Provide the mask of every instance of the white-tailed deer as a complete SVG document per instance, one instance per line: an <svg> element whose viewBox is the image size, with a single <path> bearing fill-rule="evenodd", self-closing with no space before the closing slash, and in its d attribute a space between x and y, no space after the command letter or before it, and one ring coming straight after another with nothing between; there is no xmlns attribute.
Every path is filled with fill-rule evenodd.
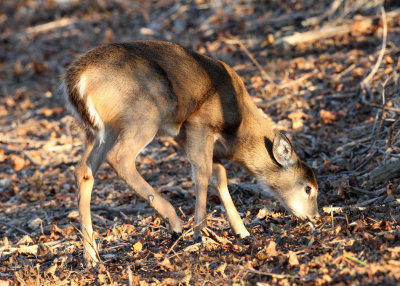
<svg viewBox="0 0 400 286"><path fill-rule="evenodd" d="M102 162L106 160L116 172L136 193L150 204L168 224L173 233L180 234L182 230L181 223L172 205L150 186L140 175L135 167L135 161L139 152L157 136L173 136L184 149L191 164L196 190L194 239L200 238L200 230L205 226L207 189L211 173L215 176L217 189L234 233L243 238L249 235L233 203L228 190L226 172L219 160L226 159L238 162L261 182L269 186L269 191L289 210L300 218L313 220L318 215L317 198L318 187L313 171L297 157L288 138L274 129L274 125L270 118L264 118L248 94L240 77L226 64L171 43L154 41L140 41L125 44L111 44L96 48L86 53L70 65L64 75L61 87L74 115L84 128L86 135L86 145L82 159L76 168L81 229L84 237L84 256L87 264L95 264L98 260L90 213L90 203L95 174Z"/></svg>

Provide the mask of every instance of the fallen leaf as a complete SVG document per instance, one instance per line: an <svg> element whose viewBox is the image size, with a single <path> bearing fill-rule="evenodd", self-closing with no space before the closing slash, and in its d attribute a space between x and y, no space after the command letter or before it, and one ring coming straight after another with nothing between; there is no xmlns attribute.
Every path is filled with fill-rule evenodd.
<svg viewBox="0 0 400 286"><path fill-rule="evenodd" d="M299 265L299 262L297 256L295 252L289 251L288 255L287 253L288 264L292 267Z"/></svg>
<svg viewBox="0 0 400 286"><path fill-rule="evenodd" d="M33 242L32 238L28 235L24 235L17 243L17 245L20 245L33 243Z"/></svg>
<svg viewBox="0 0 400 286"><path fill-rule="evenodd" d="M132 247L132 251L135 253L138 253L142 251L143 246L141 242L140 241L136 242Z"/></svg>
<svg viewBox="0 0 400 286"><path fill-rule="evenodd" d="M25 160L21 157L15 154L11 154L9 157L14 171L19 171L23 169L26 165L26 164Z"/></svg>
<svg viewBox="0 0 400 286"><path fill-rule="evenodd" d="M323 123L326 124L330 124L334 123L337 119L337 115L334 112L322 109L320 111L320 117Z"/></svg>
<svg viewBox="0 0 400 286"><path fill-rule="evenodd" d="M173 270L174 268L174 266L173 266L168 258L166 258L161 262L160 261L159 265L170 270Z"/></svg>
<svg viewBox="0 0 400 286"><path fill-rule="evenodd" d="M57 269L57 259L56 259L51 267L47 270L45 272L46 275L50 275L54 278L53 279L57 278L55 276L55 272Z"/></svg>
<svg viewBox="0 0 400 286"><path fill-rule="evenodd" d="M225 273L224 272L226 268L227 264L225 261L224 263L219 266L216 270L217 274L218 272L224 277L225 277Z"/></svg>
<svg viewBox="0 0 400 286"><path fill-rule="evenodd" d="M273 240L269 241L266 247L266 252L268 256L273 257L278 255L278 253L276 249L276 245L275 241L271 241Z"/></svg>
<svg viewBox="0 0 400 286"><path fill-rule="evenodd" d="M302 111L303 110L300 110L293 112L288 115L288 118L292 120L292 128L295 129L299 129L303 127L303 121L309 119L309 116Z"/></svg>
<svg viewBox="0 0 400 286"><path fill-rule="evenodd" d="M263 219L271 213L266 209L264 208L259 210L257 215L256 218L259 219Z"/></svg>

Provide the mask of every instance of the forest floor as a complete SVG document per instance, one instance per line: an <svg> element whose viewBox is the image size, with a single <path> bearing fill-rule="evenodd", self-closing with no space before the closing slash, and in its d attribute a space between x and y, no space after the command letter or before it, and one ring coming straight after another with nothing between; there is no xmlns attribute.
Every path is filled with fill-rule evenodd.
<svg viewBox="0 0 400 286"><path fill-rule="evenodd" d="M400 5L397 1L329 0L279 1L172 1L35 0L27 1L3 0L0 5L0 188L0 285L256 285L371 285L399 285L400 279ZM194 243L192 233L195 198L189 163L172 138L161 138L153 141L137 158L138 170L150 184L172 202L183 222L185 234L177 241L172 238L162 220L120 180L109 166L104 164L97 174L92 199L92 217L102 264L89 270L83 263L74 171L83 147L83 133L55 94L59 78L66 66L82 53L102 43L152 39L172 41L226 62L241 76L253 100L290 137L299 156L314 169L319 186L318 202L322 218L314 225L297 219L257 187L255 179L237 165L226 162L231 195L252 237L246 242L235 238L215 190L209 186L207 230L201 243Z"/></svg>

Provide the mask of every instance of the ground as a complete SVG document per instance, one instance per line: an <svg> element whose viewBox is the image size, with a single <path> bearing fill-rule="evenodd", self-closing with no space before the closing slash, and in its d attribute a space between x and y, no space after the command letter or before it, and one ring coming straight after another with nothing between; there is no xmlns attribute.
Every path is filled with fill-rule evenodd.
<svg viewBox="0 0 400 286"><path fill-rule="evenodd" d="M336 0L332 1L171 1L34 0L26 1L4 0L0 5L0 194L0 285L58 285L62 284L169 285L327 285L397 285L400 280L400 162L400 80L400 6L397 1ZM177 240L172 238L162 220L120 180L109 166L104 164L98 172L92 197L92 217L102 260L97 267L89 269L83 263L74 171L83 147L83 132L67 111L56 91L60 75L72 60L89 49L105 42L151 39L172 41L226 62L240 75L257 106L270 116L291 139L299 156L314 169L319 186L318 202L322 218L314 225L297 219L258 187L255 180L238 165L226 161L231 195L251 235L247 240L235 239L215 190L209 186L207 226L202 243L193 242L194 193L189 163L172 138L161 138L153 141L138 157L137 168L148 182L172 202L184 224L184 234Z"/></svg>

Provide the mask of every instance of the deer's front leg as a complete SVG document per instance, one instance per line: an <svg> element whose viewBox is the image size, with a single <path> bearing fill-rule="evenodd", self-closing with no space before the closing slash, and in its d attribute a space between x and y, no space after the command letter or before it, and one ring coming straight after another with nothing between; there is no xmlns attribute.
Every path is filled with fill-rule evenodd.
<svg viewBox="0 0 400 286"><path fill-rule="evenodd" d="M241 238L244 238L250 235L250 234L244 225L242 220L233 202L228 189L226 171L224 167L221 163L213 163L213 174L215 178L216 182L216 188L218 192L220 199L223 204L231 226L235 234Z"/></svg>
<svg viewBox="0 0 400 286"><path fill-rule="evenodd" d="M200 230L206 226L206 205L208 184L212 171L212 161L214 142L213 134L204 128L198 127L196 128L187 128L187 152L192 168L192 172L195 185L196 196L195 213L195 218L194 239L198 241L201 237Z"/></svg>

